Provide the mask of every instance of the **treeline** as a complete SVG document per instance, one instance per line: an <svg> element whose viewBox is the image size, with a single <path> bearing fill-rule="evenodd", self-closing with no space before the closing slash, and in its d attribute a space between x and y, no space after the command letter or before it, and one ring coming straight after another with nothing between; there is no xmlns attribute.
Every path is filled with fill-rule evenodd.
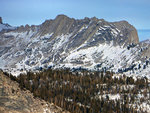
<svg viewBox="0 0 150 113"><path fill-rule="evenodd" d="M131 77L121 76L116 78L112 72L105 72L107 73L99 72L93 72L85 71L85 70L81 72L72 72L68 69L62 70L55 70L49 69L41 72L37 73L28 72L27 74L20 74L20 76L16 77L13 76L9 74L5 73L8 76L13 80L17 81L22 89L26 88L27 89L31 91L35 97L39 97L51 103L53 103L58 106L73 113L136 113L138 112L136 108L131 105L135 104L137 99L138 99L137 94L142 91L140 90L145 90L144 95L148 97L147 92L150 92L150 88L148 86L148 79L146 78L137 79L136 81ZM120 95L120 99L111 99L111 95L109 98L109 94L116 95L114 94L118 94ZM134 86L133 89L129 88L126 88L130 85ZM146 101L144 100L139 100L142 101ZM103 98L98 98L101 97Z"/></svg>

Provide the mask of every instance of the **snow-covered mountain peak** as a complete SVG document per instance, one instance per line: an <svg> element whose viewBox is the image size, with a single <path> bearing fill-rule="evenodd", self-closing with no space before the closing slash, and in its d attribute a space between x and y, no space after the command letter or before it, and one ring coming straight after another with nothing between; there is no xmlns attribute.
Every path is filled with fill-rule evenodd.
<svg viewBox="0 0 150 113"><path fill-rule="evenodd" d="M149 68L150 56L148 52L150 47L139 43L139 41L136 29L126 21L116 22L108 22L102 19L92 18L86 18L78 20L68 17L64 15L59 15L53 20L47 20L40 25L36 26L35 25L29 26L29 25L17 27L16 29L6 30L0 33L1 42L0 43L0 68L9 71L13 74L17 74L23 72L31 70L35 71L44 68L54 67L55 68L61 68L65 67L74 68L84 68L98 70L111 70L115 72L142 75L149 72Z"/></svg>

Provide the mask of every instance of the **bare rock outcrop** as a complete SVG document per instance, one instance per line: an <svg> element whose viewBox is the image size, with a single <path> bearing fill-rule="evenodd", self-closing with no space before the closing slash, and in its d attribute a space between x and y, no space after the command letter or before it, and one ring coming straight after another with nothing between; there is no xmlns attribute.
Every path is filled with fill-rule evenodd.
<svg viewBox="0 0 150 113"><path fill-rule="evenodd" d="M4 23L2 21L2 17L0 17L0 24Z"/></svg>
<svg viewBox="0 0 150 113"><path fill-rule="evenodd" d="M14 82L15 81L9 80L11 79L2 73L4 72L0 72L0 113L33 113L60 113L64 112L65 113L67 111L63 111L61 108L47 102L38 98L34 98L34 96L27 90L21 90L19 87L18 83Z"/></svg>

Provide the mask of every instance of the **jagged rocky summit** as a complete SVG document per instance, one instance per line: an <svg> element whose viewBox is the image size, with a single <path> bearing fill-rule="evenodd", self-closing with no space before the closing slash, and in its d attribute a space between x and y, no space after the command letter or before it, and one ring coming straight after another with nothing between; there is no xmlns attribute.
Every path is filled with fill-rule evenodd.
<svg viewBox="0 0 150 113"><path fill-rule="evenodd" d="M78 19L70 18L64 15L59 15L53 20L47 20L40 25L34 25L30 26L28 25L17 27L14 29L3 29L0 33L1 42L0 43L0 67L4 70L9 71L13 74L17 75L21 72L25 72L30 70L35 71L44 68L51 68L49 67L58 68L62 68L67 67L72 69L75 68L85 68L93 70L103 70L101 71L110 70L116 72L129 74L143 76L147 75L150 71L149 66L150 56L147 52L150 45L141 43L140 44L136 29L126 21L112 22L108 22L103 19L97 19L96 17L90 18Z"/></svg>

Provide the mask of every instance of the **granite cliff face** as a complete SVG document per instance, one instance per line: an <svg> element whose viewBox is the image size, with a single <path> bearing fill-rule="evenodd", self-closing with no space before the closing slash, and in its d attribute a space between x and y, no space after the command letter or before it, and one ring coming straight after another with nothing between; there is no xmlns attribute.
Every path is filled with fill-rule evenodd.
<svg viewBox="0 0 150 113"><path fill-rule="evenodd" d="M9 30L2 30L0 33L1 42L0 43L0 67L4 70L9 71L13 74L19 74L21 69L23 73L27 70L35 71L42 68L47 68L51 67L56 68L62 68L66 67L73 68L79 68L79 67L91 69L102 70L112 70L116 72L121 69L126 70L127 67L127 72L131 73L132 68L138 68L139 64L143 66L148 57L143 56L143 51L147 50L148 48L139 43L139 41L136 29L126 21L114 22L108 22L103 19L97 19L96 17L90 18L78 19L70 18L64 15L59 15L53 20L47 20L40 25L34 26L36 25L29 26L29 25L17 27L17 28ZM140 74L144 70L140 70L136 73Z"/></svg>
<svg viewBox="0 0 150 113"><path fill-rule="evenodd" d="M127 39L129 43L135 43L135 44L139 43L139 38L138 37L137 30L131 25L126 21L121 21L119 22L114 22L114 26L115 24L116 28L118 28L123 32L124 36L126 36ZM126 34L128 35L125 35Z"/></svg>
<svg viewBox="0 0 150 113"><path fill-rule="evenodd" d="M63 34L72 34L75 38L73 42L78 42L74 44L78 46L80 45L86 41L88 40L89 41L93 39L97 39L98 43L106 43L104 42L110 43L113 39L114 43L115 44L120 45L124 44L126 45L132 43L139 43L139 41L136 29L126 21L114 22L108 22L102 19L97 19L96 17L90 18L85 18L80 20L76 20L72 18L70 18L64 15L59 15L53 20L46 20L40 27L39 31L41 36L43 36L48 33L53 33L52 38L55 37L59 36ZM79 41L80 40L82 41Z"/></svg>

